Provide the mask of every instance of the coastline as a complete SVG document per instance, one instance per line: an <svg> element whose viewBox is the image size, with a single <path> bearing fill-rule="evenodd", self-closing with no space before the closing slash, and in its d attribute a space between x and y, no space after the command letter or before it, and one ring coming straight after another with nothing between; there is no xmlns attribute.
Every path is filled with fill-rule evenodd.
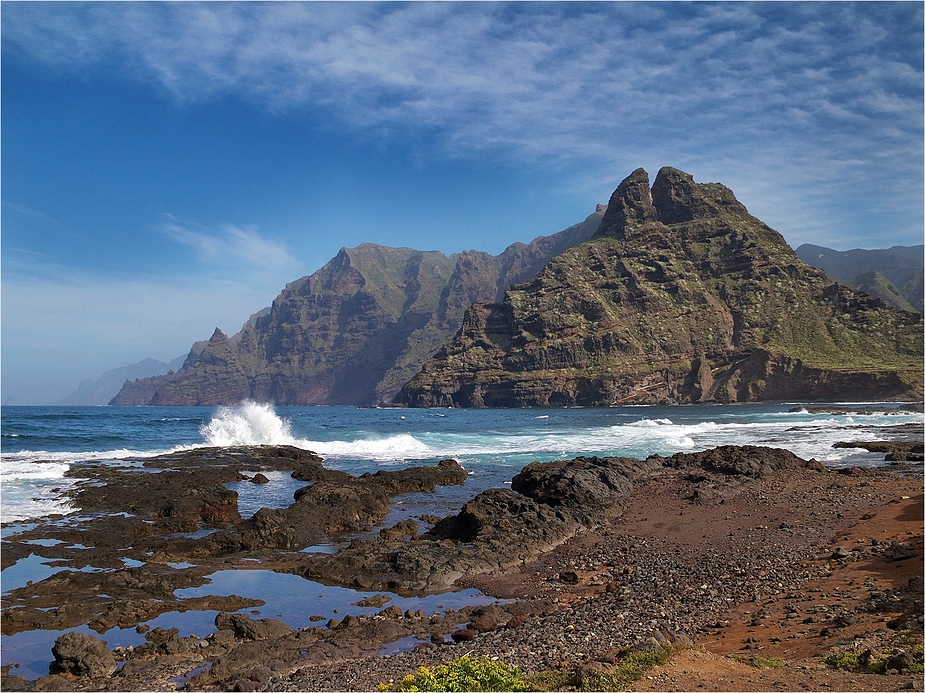
<svg viewBox="0 0 925 693"><path fill-rule="evenodd" d="M791 476L781 473L733 497L706 504L678 500L675 480L661 479L638 491L623 515L600 529L574 537L537 563L506 575L464 581L489 593L555 605L557 611L519 626L488 631L463 645L370 660L364 659L297 667L290 675L270 680L264 690L373 690L378 683L399 679L421 665L432 666L463 654L495 656L528 672L552 671L567 683L606 665L617 649L653 637L667 637L689 646L633 684L632 691L703 690L732 691L763 690L923 690L922 674L865 674L840 672L822 663L825 655L852 647L889 649L899 637L886 624L911 610L916 632L922 631L922 480L880 472ZM760 577L744 593L730 573L756 571ZM783 666L766 670L748 663L752 657L783 659ZM816 515L797 529L786 521L797 513ZM566 570L578 574L579 584L569 585L559 579ZM845 544L850 551L848 559L832 559L833 550ZM895 545L909 548L902 559L892 558ZM879 597L889 592L895 600L886 605ZM691 586L700 598L690 602Z"/></svg>
<svg viewBox="0 0 925 693"><path fill-rule="evenodd" d="M147 651L114 653L123 663L119 676L98 679L62 674L28 682L4 666L3 689L133 690L170 689L184 682L189 690L367 690L410 673L420 664L432 665L466 654L488 654L531 673L550 670L567 681L599 666L618 649L653 637L694 645L635 687L696 689L695 670L723 669L729 688L710 683L715 690L761 690L761 672L725 655L783 657L787 665L773 671L768 690L791 689L777 684L791 674L820 691L826 682L840 690L892 690L917 681L908 675L842 675L820 664L820 656L855 636L884 640L887 622L916 600L921 618L921 581L908 580L922 573L922 479L879 470L806 468L777 471L731 484L692 478L690 470L663 468L635 481L622 513L579 531L539 559L512 570L464 577L454 587L474 587L489 595L518 602L445 611L440 617L388 607L372 617L355 618L254 639L233 627L194 648L164 645L188 640L169 633ZM427 635L446 634L474 624L472 640L430 647ZM379 645L397 637L418 643L417 651L378 657ZM867 574L847 589L812 585L827 585L862 567ZM838 609L821 613L819 602L837 592ZM835 548L846 543L847 558L832 559ZM875 601L889 590L898 599L884 604ZM897 560L894 546L903 546L908 554ZM784 604L800 609L779 616ZM688 675L672 671L686 661Z"/></svg>
<svg viewBox="0 0 925 693"><path fill-rule="evenodd" d="M187 449L112 466L92 460L72 466L70 495L81 513L4 535L3 566L46 571L3 595L3 690L366 690L464 654L494 656L559 690L584 686L616 663L625 648L672 642L670 661L633 684L634 689L797 690L805 689L882 690L921 686L907 670L892 675L839 672L821 662L824 657L863 645L876 653L908 645L908 630L922 630L922 474L920 424L898 426L845 426L855 448L873 440L882 459L888 437L901 448L900 460L872 466L828 468L773 446L734 445L647 459L580 457L525 466L506 488L487 488L444 517L427 514L435 499L465 493L471 482L455 462L351 476L303 449L277 445ZM55 636L75 629L113 672L84 671L56 653L56 675L43 676ZM266 477L296 483L295 501L248 516L234 510ZM24 661L8 644L51 638ZM30 663L32 674L22 679L15 665ZM772 660L782 664L766 671L753 665Z"/></svg>

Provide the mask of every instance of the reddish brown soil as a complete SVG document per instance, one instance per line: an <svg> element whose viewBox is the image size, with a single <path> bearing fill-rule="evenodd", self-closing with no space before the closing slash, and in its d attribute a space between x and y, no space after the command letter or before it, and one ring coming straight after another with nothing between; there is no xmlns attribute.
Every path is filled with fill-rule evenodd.
<svg viewBox="0 0 925 693"><path fill-rule="evenodd" d="M925 516L921 479L893 477L868 480L861 476L833 474L807 486L807 479L777 480L777 484L711 504L680 503L672 485L658 482L637 489L626 512L609 526L570 541L541 564L506 577L483 581L483 589L512 596L555 594L560 603L577 603L601 593L603 587L594 584L594 571L579 572L582 582L564 589L548 580L556 571L610 534L625 533L655 542L668 541L679 550L706 551L721 541L733 560L741 561L748 553L749 542L785 522L794 528L788 541L813 547L816 555L805 564L824 576L798 585L784 585L780 593L741 603L717 620L717 627L696 636L694 647L675 653L666 665L653 669L632 687L639 691L861 691L924 690L922 674L862 674L839 671L823 663L825 655L844 649L887 649L895 644L896 632L886 627L902 610L865 611L873 595L906 586L910 578L923 576L923 523ZM853 623L826 628L825 613L852 613ZM832 560L833 549L841 546L853 552L849 560ZM757 658L783 660L780 666L762 669ZM893 551L892 544L902 544L901 550Z"/></svg>

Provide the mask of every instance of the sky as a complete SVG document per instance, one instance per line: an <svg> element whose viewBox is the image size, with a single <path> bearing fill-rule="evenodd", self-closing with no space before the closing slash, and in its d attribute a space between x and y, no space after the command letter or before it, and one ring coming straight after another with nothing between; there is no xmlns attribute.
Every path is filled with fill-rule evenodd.
<svg viewBox="0 0 925 693"><path fill-rule="evenodd" d="M0 272L0 396L4 403L41 404L63 398L85 378L149 357L169 362L218 327L230 335L275 298L286 283L318 270L342 248L369 242L453 253L472 248L493 253L580 222L636 168L678 167L701 181L728 185L750 212L783 234L793 248L807 242L843 250L923 243L923 5L919 2L708 3L204 2L3 2L0 6Z"/></svg>

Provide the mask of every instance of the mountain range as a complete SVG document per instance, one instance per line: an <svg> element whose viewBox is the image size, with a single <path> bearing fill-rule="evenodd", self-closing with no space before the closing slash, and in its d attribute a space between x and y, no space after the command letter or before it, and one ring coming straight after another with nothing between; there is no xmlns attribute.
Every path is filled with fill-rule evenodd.
<svg viewBox="0 0 925 693"><path fill-rule="evenodd" d="M91 378L83 380L75 391L60 400L50 403L54 405L81 406L91 406L106 405L130 380L145 379L165 374L181 367L185 359L181 356L168 363L151 358L147 358L139 362L105 371L100 377L95 379Z"/></svg>
<svg viewBox="0 0 925 693"><path fill-rule="evenodd" d="M810 244L802 244L796 251L799 257L806 263L824 270L831 278L852 288L881 298L885 303L901 310L914 310L922 313L925 294L923 287L923 267L925 263L925 245L910 246L894 246L888 249L867 250L859 249L840 251Z"/></svg>
<svg viewBox="0 0 925 693"><path fill-rule="evenodd" d="M698 184L685 172L664 167L652 186L641 168L623 181L609 201L583 222L559 233L510 246L498 256L472 250L454 255L366 244L343 250L316 273L288 284L270 307L252 317L232 338L216 329L210 340L196 343L178 372L127 382L111 404L237 404L246 398L283 404L399 404L409 406L522 406L601 405L661 402L725 402L776 399L872 399L922 396L922 314L891 308L878 298L854 291L801 260L780 234L750 215L729 189L717 183ZM906 256L894 247L892 256L849 254L853 265L907 283L891 268ZM840 251L802 245L809 257L830 262Z"/></svg>
<svg viewBox="0 0 925 693"><path fill-rule="evenodd" d="M236 335L229 337L217 328L209 340L195 344L178 373L126 383L110 404L199 405L235 404L247 399L285 404L388 404L397 392L459 328L465 311L474 302L500 300L507 286L533 277L555 255L593 236L605 211L601 205L582 222L558 233L510 246L497 256L475 250L447 256L440 252L386 247L368 243L341 251L318 272L288 284L268 309L252 317Z"/></svg>

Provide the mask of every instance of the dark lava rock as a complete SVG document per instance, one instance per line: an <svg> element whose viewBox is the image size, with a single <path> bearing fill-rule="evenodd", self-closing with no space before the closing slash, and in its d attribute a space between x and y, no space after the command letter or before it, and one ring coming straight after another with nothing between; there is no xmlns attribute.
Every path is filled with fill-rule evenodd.
<svg viewBox="0 0 925 693"><path fill-rule="evenodd" d="M454 631L451 635L451 638L456 642L466 642L474 640L477 635L477 631L467 628Z"/></svg>
<svg viewBox="0 0 925 693"><path fill-rule="evenodd" d="M527 623L528 617L524 615L514 615L507 623L505 627L514 629L522 626Z"/></svg>
<svg viewBox="0 0 925 693"><path fill-rule="evenodd" d="M472 611L470 621L467 625L468 629L478 632L488 632L496 629L510 622L513 617L511 613L499 606L495 605L478 607Z"/></svg>
<svg viewBox="0 0 925 693"><path fill-rule="evenodd" d="M809 469L823 472L827 471L824 465L813 460L805 461L787 450L760 446L720 446L709 450L693 453L678 453L663 460L665 466L681 469L692 467L699 467L705 471L723 475L762 478L781 470Z"/></svg>
<svg viewBox="0 0 925 693"><path fill-rule="evenodd" d="M254 621L247 614L237 614L219 613L215 619L215 626L221 630L233 630L236 637L243 640L265 640L279 638L293 632L292 628L278 619L267 618Z"/></svg>
<svg viewBox="0 0 925 693"><path fill-rule="evenodd" d="M51 666L53 673L67 673L94 678L108 676L114 672L117 667L112 653L107 647L105 642L87 634L72 631L65 634L56 639L52 652L55 659Z"/></svg>
<svg viewBox="0 0 925 693"><path fill-rule="evenodd" d="M886 661L884 669L889 670L893 669L901 672L911 667L913 661L909 654L902 650L901 650L891 655Z"/></svg>
<svg viewBox="0 0 925 693"><path fill-rule="evenodd" d="M417 522L412 519L408 519L397 523L393 527L380 530L380 536L385 540L390 540L415 537L418 533L420 527Z"/></svg>
<svg viewBox="0 0 925 693"><path fill-rule="evenodd" d="M379 608L391 601L391 597L383 594L378 594L368 598L353 603L354 606L365 607L372 607Z"/></svg>
<svg viewBox="0 0 925 693"><path fill-rule="evenodd" d="M607 509L608 513L625 506L625 501L632 489L630 479L656 467L658 463L628 458L606 457L578 457L571 460L546 463L531 463L512 479L512 489L541 503L555 507L563 506L587 513Z"/></svg>
<svg viewBox="0 0 925 693"><path fill-rule="evenodd" d="M458 514L442 519L429 531L412 541L389 540L392 534L383 535L376 541L356 541L333 556L305 558L304 577L365 589L383 589L415 593L447 590L461 575L497 572L528 562L551 550L584 529L595 527L624 508L624 497L632 491L632 477L659 469L660 458L642 461L624 458L581 457L574 460L530 464L514 478L511 489L493 488L482 492L464 505Z"/></svg>
<svg viewBox="0 0 925 693"><path fill-rule="evenodd" d="M249 480L255 484L264 484L269 483L269 479L265 475L261 473L254 474L256 475Z"/></svg>
<svg viewBox="0 0 925 693"><path fill-rule="evenodd" d="M433 491L438 485L462 485L468 474L456 461L447 459L433 466L424 466L395 471L381 471L356 477L337 470L326 470L319 465L303 465L292 474L295 479L314 482L296 491L294 503L285 509L262 508L251 518L206 539L213 547L213 554L267 548L298 550L320 542L326 537L367 530L385 518L391 508L393 496L401 493ZM412 536L412 528L406 524L397 531L403 536Z"/></svg>

